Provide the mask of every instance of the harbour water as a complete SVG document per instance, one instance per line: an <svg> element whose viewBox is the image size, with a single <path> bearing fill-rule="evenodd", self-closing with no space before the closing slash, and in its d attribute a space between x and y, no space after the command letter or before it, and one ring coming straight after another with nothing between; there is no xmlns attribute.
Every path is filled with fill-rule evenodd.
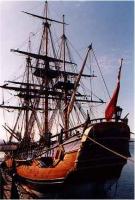
<svg viewBox="0 0 135 200"><path fill-rule="evenodd" d="M94 183L78 184L74 185L72 184L65 188L61 189L57 189L53 188L54 189L44 191L44 193L45 194L34 191L34 194L36 194L38 199L61 199L59 198L66 199L134 199L134 165L132 162L128 161L126 165L124 166L120 177L119 180L111 182L108 182L104 184L100 183ZM134 144L132 141L130 144L130 149L131 157L134 158Z"/></svg>

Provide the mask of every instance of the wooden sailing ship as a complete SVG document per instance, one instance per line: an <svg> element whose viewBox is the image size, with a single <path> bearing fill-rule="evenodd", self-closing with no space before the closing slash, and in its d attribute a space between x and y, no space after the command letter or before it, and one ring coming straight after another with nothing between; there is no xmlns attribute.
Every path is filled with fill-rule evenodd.
<svg viewBox="0 0 135 200"><path fill-rule="evenodd" d="M29 51L22 51L18 49L12 51L26 56L26 66L23 81L9 81L0 88L15 91L19 100L19 105L6 105L3 103L0 107L4 109L8 109L17 110L18 114L13 129L6 124L4 127L10 134L8 145L13 145L13 140L17 141L13 149L7 149L5 161L6 167L13 169L16 176L19 180L24 181L32 185L38 186L51 185L57 185L72 181L87 181L100 180L104 181L110 179L118 179L123 167L127 162L126 157L130 156L129 149L130 130L127 124L127 117L121 118L121 113L122 109L117 105L117 101L120 85L120 79L122 64L122 59L119 71L117 87L105 111L105 117L101 118L92 117L92 113L91 109L85 109L85 104L104 104L105 102L99 98L95 100L92 90L89 95L80 90L81 83L83 78L91 79L96 77L90 69L91 74L83 72L90 55L93 55L98 66L98 62L91 43L89 46L87 52L79 72L76 71L76 64L71 60L67 37L65 31L66 24L63 16L63 20L59 21L49 18L48 13L48 4L46 1L45 6L45 16L40 16L26 12L25 13L35 18L40 18L43 22L43 30L38 52L33 54L31 51L31 42L29 39ZM59 51L56 52L53 41L51 27L52 23L60 24L63 28L63 32L61 38L61 45ZM35 141L35 134L39 136Z"/></svg>

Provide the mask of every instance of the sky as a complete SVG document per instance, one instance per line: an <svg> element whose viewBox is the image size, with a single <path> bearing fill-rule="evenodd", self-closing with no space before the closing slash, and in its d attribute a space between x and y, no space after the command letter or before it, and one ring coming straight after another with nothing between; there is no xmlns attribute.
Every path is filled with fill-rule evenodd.
<svg viewBox="0 0 135 200"><path fill-rule="evenodd" d="M134 122L133 86L134 76L134 53L133 49L134 39L134 8L133 1L49 1L49 15L53 18L60 20L62 19L62 15L65 14L65 21L69 24L66 28L67 36L82 57L84 57L86 49L91 42L96 53L99 63L102 68L103 74L110 93L111 95L116 85L117 76L121 58L124 58L121 80L121 86L118 103L123 109L123 115L129 114L129 123L131 131L135 133ZM20 11L26 11L41 15L43 10L44 2L42 1L0 1L0 74L0 86L7 80L14 79L23 69L22 65L23 60L21 56L15 54L10 52L10 48L18 48L25 51L27 47L26 43L28 39L30 32L36 33L41 25L41 21L26 15ZM6 137L1 126L0 129L0 138L2 139ZM0 127L4 121L2 110L0 112L1 122ZM1 102L2 104L2 92L0 92ZM61 26L58 31L58 33L62 31ZM107 95L105 95L106 101L108 101ZM33 37L32 42L35 41Z"/></svg>

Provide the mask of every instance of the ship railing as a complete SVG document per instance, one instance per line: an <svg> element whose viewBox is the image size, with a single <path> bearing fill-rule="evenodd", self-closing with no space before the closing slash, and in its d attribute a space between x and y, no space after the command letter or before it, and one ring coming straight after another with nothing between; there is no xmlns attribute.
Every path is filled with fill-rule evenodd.
<svg viewBox="0 0 135 200"><path fill-rule="evenodd" d="M106 118L95 118L97 119L92 119L90 120L90 124L93 123L91 124L96 123L103 122L107 122ZM113 118L108 122L121 122L128 123L128 119L126 118L121 118L119 119Z"/></svg>
<svg viewBox="0 0 135 200"><path fill-rule="evenodd" d="M90 122L86 122L79 125L75 127L68 130L69 131L64 131L55 135L51 136L51 140L52 139L56 138L57 141L59 141L60 135L64 141L65 139L65 137L68 132L68 138L70 138L76 135L76 136L79 135L77 136L81 135L78 129L83 128L87 125L88 126L94 125L96 123L107 122L106 119L107 118L95 118L97 119L92 119L88 121ZM128 123L128 119L126 118L116 120L116 118L112 118L109 122L123 122L127 124Z"/></svg>
<svg viewBox="0 0 135 200"><path fill-rule="evenodd" d="M79 125L75 127L68 130L68 131L64 131L55 135L51 136L51 138L50 138L53 144L52 146L51 144L51 147L46 148L38 154L41 155L41 154L48 157L54 157L55 151L56 148L60 146L60 145L64 143L64 145L66 140L67 140L66 144L68 144L72 142L72 141L69 140L69 142L65 137L66 133L68 132L68 139L70 139L75 136L77 136L77 139L75 140L80 140L80 138L83 133L83 131L80 132L78 129L82 128L83 130L86 124L86 122L84 123ZM88 122L87 127L91 126L97 123L106 122L106 118L98 118L96 119L92 119ZM122 122L127 123L127 119L123 118L125 119L119 119L118 122ZM116 118L112 118L109 122L116 122ZM60 139L61 137L62 139L62 140Z"/></svg>

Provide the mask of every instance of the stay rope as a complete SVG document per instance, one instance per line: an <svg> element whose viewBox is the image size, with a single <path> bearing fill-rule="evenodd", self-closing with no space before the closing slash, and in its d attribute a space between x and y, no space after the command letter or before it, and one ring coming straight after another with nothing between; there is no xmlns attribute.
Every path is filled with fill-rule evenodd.
<svg viewBox="0 0 135 200"><path fill-rule="evenodd" d="M93 49L92 50L93 54L95 58L95 60L96 62L100 73L104 84L108 95L109 97L110 98L111 98L110 95L107 85L104 78L100 67L97 59L95 53Z"/></svg>

